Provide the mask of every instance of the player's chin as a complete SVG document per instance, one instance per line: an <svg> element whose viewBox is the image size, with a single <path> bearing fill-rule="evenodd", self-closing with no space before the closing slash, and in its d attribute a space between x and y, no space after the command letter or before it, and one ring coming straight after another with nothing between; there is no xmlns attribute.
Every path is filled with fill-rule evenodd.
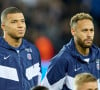
<svg viewBox="0 0 100 90"><path fill-rule="evenodd" d="M90 48L92 46L92 42L91 44L85 44L84 47L86 48Z"/></svg>
<svg viewBox="0 0 100 90"><path fill-rule="evenodd" d="M23 38L24 36L25 35L22 35L18 36L18 38Z"/></svg>
<svg viewBox="0 0 100 90"><path fill-rule="evenodd" d="M22 37L23 38L25 34L19 34L18 37Z"/></svg>

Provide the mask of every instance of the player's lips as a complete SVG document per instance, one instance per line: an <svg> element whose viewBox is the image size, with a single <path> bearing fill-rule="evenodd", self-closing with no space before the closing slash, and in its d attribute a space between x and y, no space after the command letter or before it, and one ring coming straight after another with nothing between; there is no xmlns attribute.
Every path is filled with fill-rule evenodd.
<svg viewBox="0 0 100 90"><path fill-rule="evenodd" d="M87 39L84 41L88 42L92 42L92 39Z"/></svg>
<svg viewBox="0 0 100 90"><path fill-rule="evenodd" d="M19 35L20 34L22 34L26 31L24 30L18 30Z"/></svg>
<svg viewBox="0 0 100 90"><path fill-rule="evenodd" d="M18 30L18 32L24 32L26 30Z"/></svg>

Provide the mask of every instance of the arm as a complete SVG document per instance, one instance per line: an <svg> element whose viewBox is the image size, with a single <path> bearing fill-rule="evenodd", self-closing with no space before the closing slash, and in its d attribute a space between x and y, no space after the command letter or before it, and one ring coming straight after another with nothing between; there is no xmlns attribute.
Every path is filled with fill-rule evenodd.
<svg viewBox="0 0 100 90"><path fill-rule="evenodd" d="M62 55L62 59L60 55L60 57L56 56L57 57L53 58L51 63L47 71L47 73L41 84L47 87L51 90L61 90L62 89L64 84L65 84L65 80L66 76L65 78L67 71L67 64L65 59Z"/></svg>

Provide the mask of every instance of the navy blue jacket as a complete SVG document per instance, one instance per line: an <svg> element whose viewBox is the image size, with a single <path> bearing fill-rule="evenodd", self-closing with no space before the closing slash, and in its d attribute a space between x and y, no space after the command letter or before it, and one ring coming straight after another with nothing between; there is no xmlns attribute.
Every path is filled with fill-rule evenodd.
<svg viewBox="0 0 100 90"><path fill-rule="evenodd" d="M89 57L91 58L87 59L89 58L85 59L82 59L85 57L83 56L77 52L76 48L75 47L74 41L72 38L71 40L68 44L64 45L64 46L61 50L56 56L52 58L46 75L42 82L42 85L46 86L51 90L72 90L73 88L73 83L75 75L77 75L77 74L85 72L93 74L98 80L98 81L100 85L100 52L99 48L95 47L97 46L92 45L91 49L90 47L90 52ZM90 61L87 61L88 60Z"/></svg>
<svg viewBox="0 0 100 90"><path fill-rule="evenodd" d="M31 90L29 89L39 84L39 82L41 75L41 65L40 56L38 51L35 46L23 39L21 46L18 48L17 49L12 47L9 45L8 44L1 36L0 39L0 90Z"/></svg>

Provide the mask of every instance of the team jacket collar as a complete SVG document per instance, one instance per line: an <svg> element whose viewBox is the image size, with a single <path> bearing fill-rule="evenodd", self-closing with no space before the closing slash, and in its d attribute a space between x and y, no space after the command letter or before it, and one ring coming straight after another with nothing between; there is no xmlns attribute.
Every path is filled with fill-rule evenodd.
<svg viewBox="0 0 100 90"><path fill-rule="evenodd" d="M0 46L8 49L15 49L7 43L2 36L1 38L0 36ZM20 51L22 49L26 49L24 48L28 47L26 40L25 41L23 38L22 43L20 47Z"/></svg>
<svg viewBox="0 0 100 90"><path fill-rule="evenodd" d="M72 38L69 43L65 45L67 51L68 51L75 57L79 60L81 60L84 62L84 60L82 60L82 59L82 55L78 53L75 47L74 39ZM95 60L96 56L97 52L98 54L98 49L95 45L91 45L93 46L90 48L91 55L90 56L90 62Z"/></svg>

